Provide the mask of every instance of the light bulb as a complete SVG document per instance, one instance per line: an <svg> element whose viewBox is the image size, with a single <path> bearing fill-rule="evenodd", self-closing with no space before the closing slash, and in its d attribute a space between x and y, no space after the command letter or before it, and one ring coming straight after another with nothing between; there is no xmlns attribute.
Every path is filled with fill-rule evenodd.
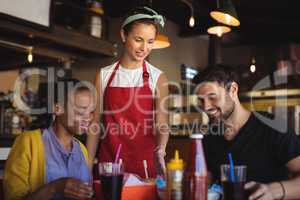
<svg viewBox="0 0 300 200"><path fill-rule="evenodd" d="M222 28L218 27L217 30L217 36L220 37L221 37L223 33L222 32Z"/></svg>
<svg viewBox="0 0 300 200"><path fill-rule="evenodd" d="M27 59L29 63L32 63L33 61L33 53L32 55L33 48L31 45L29 48L28 46L28 50L27 48L28 52Z"/></svg>
<svg viewBox="0 0 300 200"><path fill-rule="evenodd" d="M195 20L193 15L192 15L189 20L189 25L190 27L194 27L195 23Z"/></svg>
<svg viewBox="0 0 300 200"><path fill-rule="evenodd" d="M33 56L31 51L29 51L27 58L28 62L31 63L32 63L33 59Z"/></svg>
<svg viewBox="0 0 300 200"><path fill-rule="evenodd" d="M250 70L253 74L256 70L256 68L255 64L251 64L250 69Z"/></svg>

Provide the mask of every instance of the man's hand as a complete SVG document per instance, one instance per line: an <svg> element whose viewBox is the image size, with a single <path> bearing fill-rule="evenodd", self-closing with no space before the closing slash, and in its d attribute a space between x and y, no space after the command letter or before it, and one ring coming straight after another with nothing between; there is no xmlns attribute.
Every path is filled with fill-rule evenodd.
<svg viewBox="0 0 300 200"><path fill-rule="evenodd" d="M254 182L250 182L245 184L244 188L250 192L249 200L275 200L280 199L284 196L280 183L262 184L263 183Z"/></svg>
<svg viewBox="0 0 300 200"><path fill-rule="evenodd" d="M82 200L89 199L91 198L93 194L93 190L91 186L77 179L73 178L61 178L59 179L52 182L52 183L54 186L55 192L60 194L65 197L74 199L78 200Z"/></svg>

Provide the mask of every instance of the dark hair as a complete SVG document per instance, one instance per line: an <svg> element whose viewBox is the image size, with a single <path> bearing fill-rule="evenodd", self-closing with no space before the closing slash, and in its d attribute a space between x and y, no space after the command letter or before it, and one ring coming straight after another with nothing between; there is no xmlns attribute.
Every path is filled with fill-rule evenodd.
<svg viewBox="0 0 300 200"><path fill-rule="evenodd" d="M65 107L69 99L69 96L70 92L77 91L89 90L89 88L83 84L81 85L79 80L75 79L63 79L65 80L60 80L56 82L50 82L40 83L38 91L38 97L39 101L38 106L40 108L46 108L48 112L38 115L36 120L32 129L39 128L45 128L49 127L52 122L52 114L53 116L52 110L50 111L49 112L48 108L53 108L56 104L61 103L63 103Z"/></svg>
<svg viewBox="0 0 300 200"><path fill-rule="evenodd" d="M51 82L41 83L39 86L39 96L40 102L42 105L40 106L51 106L51 107L58 103L63 103L67 102L69 97L69 93L73 90L75 85L79 83L80 83L80 81L76 79L65 79L55 82ZM60 101L63 99L63 102Z"/></svg>
<svg viewBox="0 0 300 200"><path fill-rule="evenodd" d="M229 89L227 87L231 85L232 82L240 83L239 82L238 76L235 70L231 67L223 65L216 65L214 66L208 66L203 70L198 73L193 79L192 82L198 85L199 84L203 82L218 82L219 84L227 89Z"/></svg>
<svg viewBox="0 0 300 200"><path fill-rule="evenodd" d="M155 26L156 30L157 33L159 29L159 25L158 22L153 19L143 18L145 19L139 19L132 22L124 26L123 28L125 35L129 35L127 34L133 29L134 25L142 23L140 24L143 24L151 25ZM123 21L129 17L136 14L141 14L154 15L156 14L150 11L151 10L146 9L143 7L137 7L128 12Z"/></svg>

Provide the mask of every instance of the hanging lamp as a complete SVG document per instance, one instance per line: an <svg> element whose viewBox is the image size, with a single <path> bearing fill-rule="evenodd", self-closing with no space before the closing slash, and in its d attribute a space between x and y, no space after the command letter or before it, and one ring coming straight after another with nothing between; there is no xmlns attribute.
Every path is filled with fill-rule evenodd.
<svg viewBox="0 0 300 200"><path fill-rule="evenodd" d="M222 35L231 31L231 28L225 25L218 23L212 23L212 24L207 30L208 33L211 34L217 35L219 37L223 36Z"/></svg>
<svg viewBox="0 0 300 200"><path fill-rule="evenodd" d="M217 21L224 24L231 26L239 26L240 24L240 22L238 18L236 10L231 0L217 0L217 8L214 10L210 12L210 16Z"/></svg>
<svg viewBox="0 0 300 200"><path fill-rule="evenodd" d="M156 37L155 41L154 42L153 49L157 49L166 48L170 46L171 45L169 41L168 37L162 34L158 34Z"/></svg>
<svg viewBox="0 0 300 200"><path fill-rule="evenodd" d="M183 4L184 3L189 7L191 15L190 13L189 24L190 27L194 27L195 25L194 9L194 8L191 2L190 2L186 0L182 0Z"/></svg>
<svg viewBox="0 0 300 200"><path fill-rule="evenodd" d="M33 50L33 48L34 47L30 46L26 49L28 50L27 61L30 63L34 62L33 61L33 52L32 54Z"/></svg>

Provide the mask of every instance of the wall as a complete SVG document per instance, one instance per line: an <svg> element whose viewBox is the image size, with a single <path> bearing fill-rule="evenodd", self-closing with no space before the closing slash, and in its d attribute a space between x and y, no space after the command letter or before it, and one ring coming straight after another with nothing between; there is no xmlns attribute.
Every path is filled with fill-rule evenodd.
<svg viewBox="0 0 300 200"><path fill-rule="evenodd" d="M0 87L0 92L5 92L12 91L14 86L15 81L19 75L19 70L10 70L6 71L0 71L0 78L1 82Z"/></svg>
<svg viewBox="0 0 300 200"><path fill-rule="evenodd" d="M249 46L237 46L235 47L226 47L221 49L222 62L226 64L235 65L249 65L250 67L251 59L251 47Z"/></svg>
<svg viewBox="0 0 300 200"><path fill-rule="evenodd" d="M81 80L90 81L88 82L94 83L94 80L96 76L96 73L98 73L100 68L109 65L112 61L112 59L110 58L101 58L97 59L89 59L77 62L72 65L72 77Z"/></svg>
<svg viewBox="0 0 300 200"><path fill-rule="evenodd" d="M224 47L222 49L222 60L224 64L228 64L237 68L237 70L241 76L241 91L250 91L258 85L255 84L260 83L261 80L265 80L265 78L271 78L273 75L273 71L276 70L278 60L284 58L289 59L285 57L287 53L285 49L279 44L255 44L257 45L251 44L253 45L242 45L228 48ZM250 66L253 58L255 58L255 63L256 69L255 73L250 73ZM270 83L264 82L267 84L263 87L270 87L270 84L272 84L272 79Z"/></svg>
<svg viewBox="0 0 300 200"><path fill-rule="evenodd" d="M177 25L170 21L167 21L166 26L164 32L169 38L171 43L171 47L165 49L153 50L149 57L149 61L156 66L166 73L170 81L180 82L180 67L182 63L192 66L198 67L202 67L207 65L208 51L208 37L204 36L200 37L186 38L180 38L178 35L178 30ZM95 74L99 68L105 66L118 59L118 57L114 58L102 58L84 61L76 63L72 66L73 77L83 80L93 81L95 77ZM108 40L114 42L118 44L118 51L120 56L122 49L122 44L120 38L120 31L121 19L110 19L107 35Z"/></svg>
<svg viewBox="0 0 300 200"><path fill-rule="evenodd" d="M180 38L178 35L178 29L177 25L170 21L167 21L166 26L163 33L168 36L171 44L169 48L153 50L149 58L150 62L165 72L171 82L172 81L179 82L181 78L180 77L180 68L181 64L185 64L189 66L197 67L202 68L206 66L208 62L208 36L200 36L188 38Z"/></svg>

